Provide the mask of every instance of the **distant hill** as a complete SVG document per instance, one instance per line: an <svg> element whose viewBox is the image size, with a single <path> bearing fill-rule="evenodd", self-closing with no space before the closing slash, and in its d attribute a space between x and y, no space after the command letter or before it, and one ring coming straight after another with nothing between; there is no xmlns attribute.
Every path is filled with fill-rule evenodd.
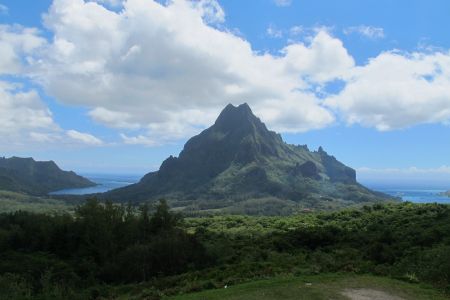
<svg viewBox="0 0 450 300"><path fill-rule="evenodd" d="M316 151L310 151L306 145L298 146L286 144L279 134L269 130L252 112L247 103L236 107L230 104L221 113L213 125L188 141L178 158L171 156L164 161L158 171L149 173L142 178L139 183L108 192L103 197L119 201L143 202L166 198L174 205L186 210L213 210L227 208L230 212L264 214L280 214L292 212L292 208L332 208L359 203L383 201L388 198L383 194L374 192L357 183L355 170L346 166L320 148Z"/></svg>
<svg viewBox="0 0 450 300"><path fill-rule="evenodd" d="M71 171L63 171L52 161L36 161L32 158L21 158L17 157L5 158L0 158L0 190L5 190L24 193L32 195L45 195L53 191L70 188L81 188L97 185L86 178L82 177Z"/></svg>

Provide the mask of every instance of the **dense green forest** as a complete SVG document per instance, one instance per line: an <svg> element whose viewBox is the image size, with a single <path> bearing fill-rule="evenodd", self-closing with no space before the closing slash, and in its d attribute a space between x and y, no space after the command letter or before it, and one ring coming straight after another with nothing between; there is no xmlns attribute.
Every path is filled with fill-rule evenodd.
<svg viewBox="0 0 450 300"><path fill-rule="evenodd" d="M0 299L113 299L123 295L132 295L137 299L158 299L165 296L216 288L253 280L284 275L301 276L328 273L373 274L392 277L411 282L432 284L438 289L450 292L450 206L435 204L377 204L357 210L347 210L331 213L308 213L287 217L222 216L184 219L179 215L170 211L166 203L162 200L157 207L141 206L138 212L130 206L121 206L90 199L71 214L45 214L22 212L0 213Z"/></svg>

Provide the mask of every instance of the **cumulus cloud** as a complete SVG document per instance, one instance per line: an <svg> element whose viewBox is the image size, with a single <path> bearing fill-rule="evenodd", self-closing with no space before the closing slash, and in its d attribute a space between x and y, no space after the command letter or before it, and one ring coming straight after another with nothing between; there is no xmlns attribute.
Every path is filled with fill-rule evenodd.
<svg viewBox="0 0 450 300"><path fill-rule="evenodd" d="M321 30L317 34L311 41L309 45L301 43L291 44L282 50L285 55L285 59L288 63L288 69L294 74L304 74L314 81L322 83L336 79L341 78L349 72L355 65L354 59L350 56L340 40L333 37L325 31Z"/></svg>
<svg viewBox="0 0 450 300"><path fill-rule="evenodd" d="M204 20L208 23L212 24L217 23L221 23L225 21L225 13L219 3L215 0L197 0L196 2L192 2L192 4L195 8L197 10L200 12Z"/></svg>
<svg viewBox="0 0 450 300"><path fill-rule="evenodd" d="M0 144L0 150L11 150L29 148L32 144L33 146L68 145L102 145L102 141L89 134L81 133L74 130L69 130L64 135L61 128L55 122L51 112L35 90L31 89L24 89L22 85L3 81L0 81L0 136L2 140Z"/></svg>
<svg viewBox="0 0 450 300"><path fill-rule="evenodd" d="M123 128L136 129L140 127L140 125L136 123L131 122L132 117L129 113L123 112L111 111L105 108L101 107L97 107L89 112L89 116L93 119L98 122L114 128Z"/></svg>
<svg viewBox="0 0 450 300"><path fill-rule="evenodd" d="M78 142L80 142L89 145L102 145L103 143L103 141L96 137L92 135L87 133L83 133L75 130L68 130L67 132L66 130L66 135L70 138Z"/></svg>
<svg viewBox="0 0 450 300"><path fill-rule="evenodd" d="M24 72L24 61L32 61L33 59L32 54L46 43L45 39L39 36L38 30L34 28L28 28L17 25L0 25L0 75L11 74L18 74Z"/></svg>
<svg viewBox="0 0 450 300"><path fill-rule="evenodd" d="M382 131L403 128L423 123L448 123L450 119L450 52L420 53L413 53L385 52L374 58L367 65L354 68L346 78L346 86L340 94L331 97L326 100L326 104L335 109L339 110L347 123L352 124L356 123L375 128Z"/></svg>
<svg viewBox="0 0 450 300"><path fill-rule="evenodd" d="M356 26L348 27L343 30L344 34L348 35L356 33L370 39L381 39L385 37L384 30L383 28L379 27L368 26L364 25L359 25L361 26Z"/></svg>
<svg viewBox="0 0 450 300"><path fill-rule="evenodd" d="M357 66L341 40L335 37L325 28L317 28L313 31L297 26L285 31L286 35L291 37L302 34L302 42L292 42L275 54L255 51L247 40L220 25L225 19L225 13L216 0L185 1L175 0L162 4L153 0L108 1L106 7L101 4L107 1L55 0L43 20L51 35L51 41L44 40L36 29L4 25L0 26L0 74L24 75L41 85L46 93L61 103L87 108L89 117L95 121L124 133L119 135L123 143L152 146L191 136L212 123L225 104L247 102L269 127L281 132L299 132L326 127L334 122L336 114L348 124L358 124L383 130L402 128L422 123L448 123L450 119L450 51L403 53L396 51L385 52L371 59L364 65ZM0 87L0 105L7 107L0 112L8 116L0 122L29 126L27 138L34 141L46 142L66 139L90 145L106 145L103 141L89 134L72 130L56 133L44 128L56 127L50 112L42 102L36 92L19 90L5 85ZM357 32L370 37L380 37L384 34L381 28L360 26L347 29L347 33ZM345 85L341 92L332 95L320 93L327 84L340 79ZM120 11L107 8L115 4L123 5ZM274 27L270 34L279 35ZM15 111L27 111L19 116Z"/></svg>
<svg viewBox="0 0 450 300"><path fill-rule="evenodd" d="M68 144L80 144L80 138L77 142L72 138L68 141L62 133L62 129L55 123L51 112L36 90L32 88L25 88L23 83L16 83L15 78L25 79L29 76L33 76L34 68L38 65L40 51L47 46L46 40L41 37L38 29L24 27L17 25L0 25L0 75L13 75L15 79L7 82L7 78L0 80L0 136L3 140L0 147L3 151L7 149L14 150L20 148L26 148L32 145Z"/></svg>
<svg viewBox="0 0 450 300"><path fill-rule="evenodd" d="M147 130L149 136L170 139L185 137L209 125L226 104L248 102L256 112L276 130L295 132L324 127L333 122L333 115L309 89L308 82L315 80L321 82L340 75L347 68L351 68L354 63L341 42L324 31L320 31L307 43L290 44L277 55L255 52L247 41L226 30L221 30L209 25L210 20L220 21L224 14L215 1L192 2L176 0L164 5L151 0L127 0L121 12L112 11L96 3L79 0L55 0L45 18L45 24L55 37L39 64L40 72L35 75L48 93L63 103L91 108L89 115L95 120L109 126L124 128L138 128Z"/></svg>
<svg viewBox="0 0 450 300"><path fill-rule="evenodd" d="M35 90L23 90L20 85L0 81L0 133L2 137L12 136L31 129L51 129L56 127L51 113L43 103Z"/></svg>

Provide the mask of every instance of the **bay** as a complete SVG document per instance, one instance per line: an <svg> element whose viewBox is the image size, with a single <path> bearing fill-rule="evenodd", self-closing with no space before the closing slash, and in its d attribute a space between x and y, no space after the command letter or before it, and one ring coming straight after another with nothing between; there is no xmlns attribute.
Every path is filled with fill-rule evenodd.
<svg viewBox="0 0 450 300"><path fill-rule="evenodd" d="M106 192L110 190L123 187L132 184L137 183L143 175L130 174L126 175L116 174L81 174L85 177L97 184L97 186L89 187L85 188L67 189L51 192L50 195L82 195Z"/></svg>

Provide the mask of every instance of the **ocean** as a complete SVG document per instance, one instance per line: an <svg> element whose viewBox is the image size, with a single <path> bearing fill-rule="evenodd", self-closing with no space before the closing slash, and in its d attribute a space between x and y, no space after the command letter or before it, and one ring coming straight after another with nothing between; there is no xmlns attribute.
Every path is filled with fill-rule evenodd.
<svg viewBox="0 0 450 300"><path fill-rule="evenodd" d="M441 203L450 204L450 198L439 194L449 189L450 189L448 186L439 186L421 185L416 183L412 184L391 184L372 182L364 182L363 180L362 184L373 190L382 192L391 195L395 197L399 197L405 201L408 201L416 203ZM87 188L69 189L61 190L49 193L53 195L80 195L96 193L102 193L114 189L126 186L138 182L143 175L96 174L81 174L85 177L98 184L97 186Z"/></svg>
<svg viewBox="0 0 450 300"><path fill-rule="evenodd" d="M143 175L129 175L107 174L80 174L97 184L97 186L85 188L65 189L57 191L50 193L50 195L81 195L106 192L110 190L126 186L132 184L137 183Z"/></svg>
<svg viewBox="0 0 450 300"><path fill-rule="evenodd" d="M382 192L389 195L400 198L404 201L409 201L415 203L437 203L450 204L450 197L444 196L440 194L450 189L449 185L424 185L416 183L404 184L395 184L377 183L371 182L369 183L361 182L362 184L371 189L377 191Z"/></svg>

